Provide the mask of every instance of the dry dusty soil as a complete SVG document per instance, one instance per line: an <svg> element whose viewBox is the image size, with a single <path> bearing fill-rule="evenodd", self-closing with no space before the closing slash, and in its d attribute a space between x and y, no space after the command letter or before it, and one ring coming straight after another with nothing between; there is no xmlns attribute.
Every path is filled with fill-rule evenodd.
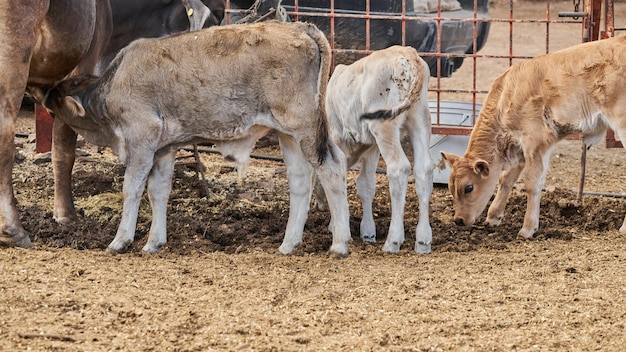
<svg viewBox="0 0 626 352"><path fill-rule="evenodd" d="M626 201L618 196L626 192L626 151L596 146L589 151L586 191L609 193L614 197L585 195L582 204L576 202L581 142L567 141L556 149L541 205L540 229L532 242L515 238L521 224L526 201L520 189L515 190L502 225L494 229L480 223L470 228L452 224L452 201L445 186L436 186L432 199L433 254L420 256L412 252L418 205L411 183L406 216L406 241L399 255L381 253L390 215L386 177L379 175L375 207L379 237L377 244L364 244L357 235L361 213L355 191L356 171L348 172L353 236L349 257L335 260L326 255L331 241L326 213L312 212L305 227L304 243L292 257L277 254L287 218L288 202L285 169L281 162L253 159L246 184L238 184L232 166L214 154L202 154L210 194L206 194L193 168L179 161L169 204L168 243L158 255L141 254L150 221L147 200L142 204L135 243L123 255L111 256L102 251L113 238L120 218L123 166L107 151L84 144L75 168L75 196L81 215L78 223L57 225L51 216L52 174L50 163L36 164L32 141L18 138L18 160L14 172L14 184L22 221L31 235L35 249L0 248L0 350L36 350L81 351L117 350L192 351L223 350L260 351L339 350L446 351L524 350L621 351L626 341L626 236L617 231L626 213ZM514 31L516 51L545 51L545 24ZM555 23L550 29L550 42L564 45L580 39L580 26L561 30ZM508 23L505 31L494 25L485 52L497 53L508 45ZM514 2L519 17L546 17L544 2ZM479 89L487 89L491 80L506 68L494 64L478 71ZM445 83L459 86L471 78L473 66L469 63ZM33 133L32 112L18 118L20 132ZM510 7L494 2L491 17L506 18ZM265 146L254 153L277 156L276 146ZM571 2L556 2L554 11L570 10ZM617 19L626 11L619 3Z"/></svg>

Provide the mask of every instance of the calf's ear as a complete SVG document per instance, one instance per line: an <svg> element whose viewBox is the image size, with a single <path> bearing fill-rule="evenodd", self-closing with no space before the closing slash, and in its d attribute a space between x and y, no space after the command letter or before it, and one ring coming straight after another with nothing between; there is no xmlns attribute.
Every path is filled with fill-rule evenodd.
<svg viewBox="0 0 626 352"><path fill-rule="evenodd" d="M76 100L71 96L67 96L65 97L64 98L64 102L66 106L70 109L73 114L80 117L84 117L85 115L85 110L81 103Z"/></svg>
<svg viewBox="0 0 626 352"><path fill-rule="evenodd" d="M487 178L489 175L489 165L487 161L480 159L474 162L473 168L475 173L476 173L483 178Z"/></svg>
<svg viewBox="0 0 626 352"><path fill-rule="evenodd" d="M455 162L460 158L459 156L454 154L448 153L442 151L441 154L442 158L446 161L449 166L452 167Z"/></svg>

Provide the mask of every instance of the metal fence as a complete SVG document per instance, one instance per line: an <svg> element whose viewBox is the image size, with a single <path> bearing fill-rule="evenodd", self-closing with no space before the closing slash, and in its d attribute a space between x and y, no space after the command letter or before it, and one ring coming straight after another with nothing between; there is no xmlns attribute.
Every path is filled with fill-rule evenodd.
<svg viewBox="0 0 626 352"><path fill-rule="evenodd" d="M448 135L469 135L476 118L476 114L493 80L516 61L524 60L583 42L613 36L615 32L624 29L615 26L616 12L613 0L534 1L504 0L458 0L458 9L447 9L449 0L438 0L431 11L416 9L415 0L273 0L283 6L292 20L313 22L326 33L332 48L334 64L351 62L373 51L396 44L413 46L429 64L432 76L429 91L433 116L433 134ZM448 102L464 102L471 117L471 123L447 123L441 113L449 106ZM227 0L227 24L241 17L243 10L236 9L235 1ZM618 145L610 132L607 139L607 146ZM621 6L622 10L626 12L626 6Z"/></svg>

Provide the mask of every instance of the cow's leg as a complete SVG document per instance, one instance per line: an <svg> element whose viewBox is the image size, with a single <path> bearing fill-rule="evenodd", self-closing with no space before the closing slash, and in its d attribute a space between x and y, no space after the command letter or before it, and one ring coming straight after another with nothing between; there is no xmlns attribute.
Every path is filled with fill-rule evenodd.
<svg viewBox="0 0 626 352"><path fill-rule="evenodd" d="M526 161L524 181L527 195L527 207L524 219L524 223L517 236L527 239L531 239L538 228L540 208L540 200L541 192L545 183L546 175L548 168L550 154L550 150L535 150L532 154L528 153L524 153Z"/></svg>
<svg viewBox="0 0 626 352"><path fill-rule="evenodd" d="M400 141L400 128L395 124L386 121L371 128L381 154L387 166L387 175L389 182L389 188L391 199L392 216L386 241L383 247L383 251L393 253L398 252L402 243L404 242L404 210L408 180L411 170L411 165L402 148Z"/></svg>
<svg viewBox="0 0 626 352"><path fill-rule="evenodd" d="M499 178L499 185L494 199L489 208L486 221L489 225L496 226L500 224L504 214L505 207L514 184L519 177L524 168L524 163L520 163L505 171L503 171Z"/></svg>
<svg viewBox="0 0 626 352"><path fill-rule="evenodd" d="M13 193L12 180L12 173L15 151L14 141L15 135L15 123L21 100L23 93L23 88L14 87L9 82L8 87L13 88L13 92L9 91L4 97L0 97L0 245L5 246L16 246L28 248L33 246L27 233L23 228L20 222ZM0 82L1 86L6 82ZM23 74L27 75L27 71Z"/></svg>
<svg viewBox="0 0 626 352"><path fill-rule="evenodd" d="M107 251L112 254L116 254L122 252L133 242L141 197L145 188L147 178L153 165L154 153L144 149L137 148L128 152L129 158L125 172L123 187L123 195L124 199L121 220L115 238L108 246ZM128 145L135 145L130 143Z"/></svg>
<svg viewBox="0 0 626 352"><path fill-rule="evenodd" d="M364 242L376 242L376 228L373 213L372 206L376 188L376 170L379 158L379 152L377 146L373 146L361 155L361 169L356 184L357 188L357 192L362 204L362 219L360 225L360 236Z"/></svg>
<svg viewBox="0 0 626 352"><path fill-rule="evenodd" d="M166 225L167 209L167 204L171 190L172 178L175 162L176 150L172 150L162 155L155 156L155 161L149 176L147 186L148 195L152 210L152 221L148 239L146 244L143 248L143 251L151 253L157 252L166 243L167 237Z"/></svg>
<svg viewBox="0 0 626 352"><path fill-rule="evenodd" d="M33 48L37 40L37 29L48 8L31 3L30 8L24 7L23 11L16 11L10 10L11 6L4 2L0 14L0 34L3 39L0 49L0 90L3 94L0 94L0 245L27 247L32 247L32 243L20 222L13 191L12 173L15 153L15 123L29 75L29 68ZM23 16L26 12L29 16Z"/></svg>
<svg viewBox="0 0 626 352"><path fill-rule="evenodd" d="M302 234L306 220L308 215L310 200L312 192L312 174L313 170L310 164L306 159L299 146L293 138L283 133L277 132L287 172L289 186L290 202L289 215L283 242L279 248L279 252L283 254L290 254L302 241Z"/></svg>
<svg viewBox="0 0 626 352"><path fill-rule="evenodd" d="M415 121L409 120L407 124L411 138L413 150L414 162L413 171L415 179L415 190L418 198L419 208L419 217L416 232L415 252L422 254L426 254L431 253L432 231L430 223L430 209L429 205L432 193L433 183L434 164L430 154L431 122L430 115L427 104L427 97L423 96L421 104L415 108L422 110L416 114L412 114L409 116L416 116Z"/></svg>
<svg viewBox="0 0 626 352"><path fill-rule="evenodd" d="M53 126L53 137L52 160L54 179L54 199L53 218L59 223L67 223L77 219L72 193L72 170L75 160L75 154L77 135L70 127L58 119L55 119Z"/></svg>

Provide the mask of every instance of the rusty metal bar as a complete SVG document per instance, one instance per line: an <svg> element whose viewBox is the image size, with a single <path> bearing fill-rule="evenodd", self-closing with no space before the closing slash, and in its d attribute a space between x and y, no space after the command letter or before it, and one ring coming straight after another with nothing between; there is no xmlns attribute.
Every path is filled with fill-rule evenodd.
<svg viewBox="0 0 626 352"><path fill-rule="evenodd" d="M406 20L402 18L401 23L401 43L404 47L406 44ZM401 14L403 18L406 17L406 0L402 0L402 5Z"/></svg>
<svg viewBox="0 0 626 352"><path fill-rule="evenodd" d="M601 32L601 38L604 39L608 38L613 37L615 33L614 22L614 0L605 0L605 17L604 26L605 30Z"/></svg>
<svg viewBox="0 0 626 352"><path fill-rule="evenodd" d="M330 27L329 40L331 47L331 52L334 53L336 52L335 45L335 16L334 18L335 10L335 4L334 0L330 0L330 14L333 15L330 19ZM335 66L335 55L333 54L331 59L333 71Z"/></svg>
<svg viewBox="0 0 626 352"><path fill-rule="evenodd" d="M36 145L35 149L37 153L42 153L51 151L52 143L53 119L48 112L43 106L39 104L35 104L34 108L35 112L35 132L36 138L35 143Z"/></svg>
<svg viewBox="0 0 626 352"><path fill-rule="evenodd" d="M365 49L368 54L370 51L370 29L371 23L370 12L371 8L370 4L370 0L366 0L366 38Z"/></svg>
<svg viewBox="0 0 626 352"><path fill-rule="evenodd" d="M545 46L546 44L545 52L548 53L549 51L549 37L550 23L548 22L546 22L546 41ZM550 0L546 0L546 20L548 20L549 22L550 16Z"/></svg>

